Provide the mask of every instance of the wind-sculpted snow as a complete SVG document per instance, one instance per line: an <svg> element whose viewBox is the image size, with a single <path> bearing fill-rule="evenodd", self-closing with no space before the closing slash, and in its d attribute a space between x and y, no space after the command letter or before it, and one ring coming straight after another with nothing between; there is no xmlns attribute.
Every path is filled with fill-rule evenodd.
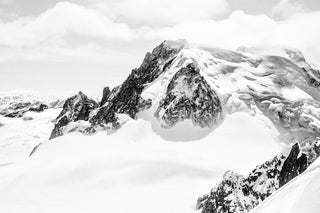
<svg viewBox="0 0 320 213"><path fill-rule="evenodd" d="M290 141L300 141L301 145L308 143L312 143L317 137L320 133L320 118L319 109L320 105L318 101L313 100L293 101L287 100L281 97L272 97L258 98L257 96L255 103L258 107L274 124L282 134L282 139L290 143Z"/></svg>

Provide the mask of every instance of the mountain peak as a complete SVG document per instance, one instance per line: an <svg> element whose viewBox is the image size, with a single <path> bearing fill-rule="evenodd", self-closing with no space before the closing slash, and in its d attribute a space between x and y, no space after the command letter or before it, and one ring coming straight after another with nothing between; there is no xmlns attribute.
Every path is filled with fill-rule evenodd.
<svg viewBox="0 0 320 213"><path fill-rule="evenodd" d="M313 140L320 131L320 116L307 109L319 106L320 96L317 77L313 76L319 71L307 68L303 55L298 51L286 50L289 60L281 56L255 54L194 45L190 45L186 40L180 40L163 42L146 55L140 67L133 70L124 82L110 91L110 89L104 91L103 104L94 108L89 116L85 116L86 120L90 122L93 130L112 123L119 127L119 114L125 114L135 119L146 113L151 114L161 127L170 128L186 120L191 120L195 126L212 129L217 128L227 115L240 111L246 111L256 115L267 116L281 133L290 133L290 137L284 135L282 139L286 141L293 141L291 133L298 131L302 134L294 134L294 140ZM79 92L80 97L84 97L83 93Z"/></svg>

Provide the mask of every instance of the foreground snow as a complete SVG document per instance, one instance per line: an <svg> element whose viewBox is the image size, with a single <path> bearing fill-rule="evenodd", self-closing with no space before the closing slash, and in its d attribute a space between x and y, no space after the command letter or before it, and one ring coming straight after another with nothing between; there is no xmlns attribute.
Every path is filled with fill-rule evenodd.
<svg viewBox="0 0 320 213"><path fill-rule="evenodd" d="M41 212L114 212L189 212L195 212L195 202L200 194L207 192L209 186L222 176L226 169L231 169L243 173L247 173L256 165L272 157L280 151L273 129L267 128L265 121L257 119L244 112L239 112L227 117L223 124L218 128L202 137L198 134L197 141L177 142L163 138L163 133L156 132L153 128L151 123L142 119L128 121L116 132L110 135L103 131L91 136L85 136L78 133L72 133L45 143L32 157L25 161L10 165L4 166L0 169L0 212L30 212L34 213Z"/></svg>
<svg viewBox="0 0 320 213"><path fill-rule="evenodd" d="M320 159L318 159L303 173L297 177L275 193L269 198L255 209L251 213L271 213L275 212L280 213L299 213L303 212L310 213L319 213L320 211Z"/></svg>
<svg viewBox="0 0 320 213"><path fill-rule="evenodd" d="M39 113L35 112L28 112L21 118L7 118L0 115L0 121L1 125L0 130L0 165L6 164L18 161L27 158L33 148L40 143L47 140L54 125L52 121L53 121L58 114L61 109L48 109L43 112Z"/></svg>

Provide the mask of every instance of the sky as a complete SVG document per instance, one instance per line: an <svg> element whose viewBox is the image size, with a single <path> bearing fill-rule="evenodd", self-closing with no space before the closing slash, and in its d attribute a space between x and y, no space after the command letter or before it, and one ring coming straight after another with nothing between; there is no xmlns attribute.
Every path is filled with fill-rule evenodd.
<svg viewBox="0 0 320 213"><path fill-rule="evenodd" d="M309 62L320 66L320 1L316 0L185 0L71 0L67 1L51 0L0 0L0 91L14 90L33 91L51 94L73 93L81 90L91 95L101 93L103 86L116 86L124 80L133 68L138 67L142 61L146 52L150 51L164 40L172 40L184 38L192 42L229 49L235 49L240 46L269 48L282 46L301 50Z"/></svg>

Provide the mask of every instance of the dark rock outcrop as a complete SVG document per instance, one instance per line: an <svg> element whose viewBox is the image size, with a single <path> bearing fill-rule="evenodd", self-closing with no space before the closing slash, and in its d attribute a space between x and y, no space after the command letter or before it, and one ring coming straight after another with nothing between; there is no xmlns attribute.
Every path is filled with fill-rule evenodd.
<svg viewBox="0 0 320 213"><path fill-rule="evenodd" d="M90 113L95 109L98 108L98 103L97 103L93 100L88 98L84 93L80 92L78 94L67 99L64 104L62 111L56 119L55 126L51 134L50 139L63 135L63 131L66 126L71 122L80 121L78 120L88 121Z"/></svg>
<svg viewBox="0 0 320 213"><path fill-rule="evenodd" d="M165 122L165 127L169 127L173 126L178 122L190 118L195 125L203 127L212 127L217 123L222 112L222 106L219 98L215 92L201 75L196 63L191 63L177 72L173 77L167 89L166 96L160 103L155 115L158 119Z"/></svg>
<svg viewBox="0 0 320 213"><path fill-rule="evenodd" d="M29 111L40 112L44 111L44 110L49 108L46 104L42 104L42 102L40 105L33 107L30 108Z"/></svg>
<svg viewBox="0 0 320 213"><path fill-rule="evenodd" d="M300 156L300 149L298 144L295 144L292 148L290 153L289 155L284 162L278 180L279 178L279 187L281 187L300 174L307 169L308 163L308 159L306 154L304 153L303 152Z"/></svg>
<svg viewBox="0 0 320 213"><path fill-rule="evenodd" d="M301 153L301 150L298 144L294 144L288 156L281 154L268 161L261 165L256 167L246 178L233 172L229 171L225 174L222 181L218 183L216 187L213 188L209 194L199 198L197 204L197 209L202 209L202 213L229 213L248 212L268 197L274 192L304 171L310 164L307 159L308 157L305 153ZM309 148L313 150L319 147L315 144Z"/></svg>
<svg viewBox="0 0 320 213"><path fill-rule="evenodd" d="M103 90L103 93L102 98L100 102L100 106L103 106L108 100L109 96L111 92L109 87L105 87Z"/></svg>

